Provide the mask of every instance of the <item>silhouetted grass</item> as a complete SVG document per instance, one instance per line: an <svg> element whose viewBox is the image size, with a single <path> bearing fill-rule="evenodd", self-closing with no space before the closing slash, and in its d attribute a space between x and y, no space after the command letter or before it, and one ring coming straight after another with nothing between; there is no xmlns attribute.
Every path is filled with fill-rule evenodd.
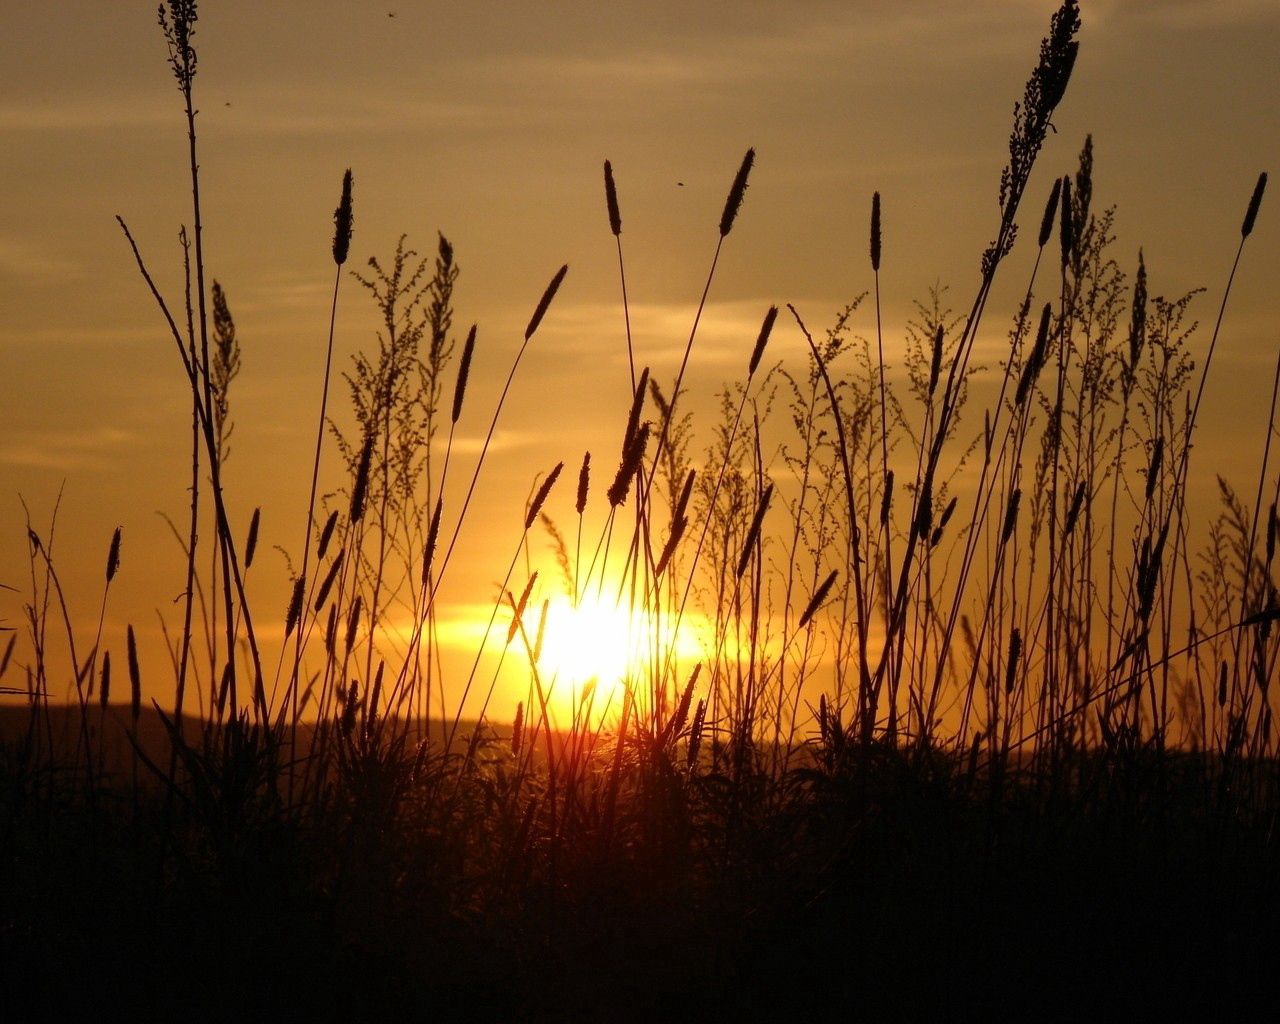
<svg viewBox="0 0 1280 1024"><path fill-rule="evenodd" d="M376 350L359 353L344 376L356 429L346 434L328 413L330 357L321 402L301 553L278 651L259 647L245 581L256 545L258 511L242 548L227 519L222 484L239 351L226 295L213 285L214 350L208 349L193 92L195 3L170 1L160 12L190 131L194 245L185 248L185 327L159 292L127 227L130 248L172 335L192 401L192 483L182 627L172 639L174 704L146 706L133 627L126 634L129 704L116 702L102 620L122 555L113 534L95 635L71 620L50 546L31 525L26 635L6 645L0 675L26 670L25 703L0 715L0 954L13 1004L52 1018L70 1013L371 1019L619 1019L829 1016L936 1019L1152 1016L1164 1007L1225 1018L1266 992L1264 961L1275 950L1277 763L1270 696L1280 647L1274 562L1280 482L1270 461L1274 400L1252 503L1222 481L1223 511L1199 544L1186 494L1197 414L1233 280L1260 211L1265 174L1253 193L1201 367L1195 298L1152 295L1140 252L1132 286L1113 253L1112 210L1094 203L1092 142L1086 138L1075 174L1054 180L993 400L977 411L975 348L994 283L1014 248L1018 211L1076 58L1077 5L1062 3L1015 115L995 230L972 301L955 314L942 290L916 306L899 368L887 373L879 282L885 243L878 191L870 206L876 345L851 335L859 298L817 336L788 304L809 351L799 366L767 361L778 309L771 306L701 443L683 389L701 318L754 167L750 149L732 182L680 368L669 385L635 363L621 239L623 194L605 162L606 223L617 243L632 390L612 478L580 463L572 544L550 514L564 462L532 480L526 507L512 510L509 555L485 631L502 653L495 668L477 650L465 679L444 672L437 604L507 397L568 272L562 266L535 304L461 497L454 441L478 336L473 325L453 366L455 253L443 235L431 259L405 244L356 276L382 315ZM551 600L621 607L645 644L620 681L563 679L543 650ZM354 221L350 171L335 215L333 324ZM488 721L488 706L504 670L527 683L512 729ZM328 431L348 482L342 495L317 496ZM692 664L673 638L695 618L709 624ZM539 527L553 537L554 565L538 565L529 537Z"/></svg>

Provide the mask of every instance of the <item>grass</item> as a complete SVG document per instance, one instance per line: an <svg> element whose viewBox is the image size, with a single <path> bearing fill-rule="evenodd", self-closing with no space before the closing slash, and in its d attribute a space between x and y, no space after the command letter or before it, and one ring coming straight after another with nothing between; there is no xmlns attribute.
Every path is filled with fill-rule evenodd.
<svg viewBox="0 0 1280 1024"><path fill-rule="evenodd" d="M631 351L620 192L605 162L606 224L616 240L633 397L615 453L574 454L533 478L518 535L493 541L509 553L486 633L502 651L497 669L478 650L465 680L445 673L438 602L513 381L568 272L561 267L536 303L473 465L454 449L478 328L458 348L451 298L460 267L446 238L425 258L405 243L355 276L382 316L377 345L344 373L355 432L329 415L332 337L357 200L348 171L335 217L335 280L326 363L303 538L287 609L250 609L257 518L243 542L228 520L222 487L240 356L227 297L214 282L207 314L195 121L195 3L170 0L160 17L187 114L193 219L180 316L160 293L124 220L120 225L173 340L192 403L190 502L181 624L171 642L174 703L146 708L132 625L125 650L130 700L120 704L102 621L121 554L112 537L96 634L70 619L51 540L29 524L30 577L24 634L7 642L0 677L27 676L0 729L0 807L7 867L0 874L0 956L16 999L36 1016L128 1006L221 1016L597 1019L862 1012L874 1017L1067 1016L1191 1006L1223 1015L1265 989L1255 964L1275 948L1277 767L1271 693L1277 660L1275 391L1252 496L1221 482L1223 513L1203 530L1186 494L1200 404L1234 279L1263 201L1265 174L1247 204L1238 248L1207 344L1196 318L1201 297L1152 294L1141 252L1131 282L1114 250L1113 210L1094 201L1092 141L1085 140L1075 174L1054 181L991 400L981 409L975 349L996 279L1006 271L1031 173L1076 61L1077 5L1061 4L1017 110L977 292L955 313L942 290L917 305L900 367L886 366L880 301L881 195L871 198L870 257L877 333L874 346L850 331L859 299L816 335L795 306L769 308L741 377L724 385L718 418L699 442L682 383L736 217L749 214L750 150L733 180L680 370L668 386ZM542 648L557 587L570 604L616 604L634 624L639 649L619 687L561 678ZM488 721L501 671L527 686L511 728ZM770 336L794 324L808 344L800 366L769 360ZM550 516L567 465L580 465L571 530ZM318 494L324 454L341 458L345 491ZM694 620L709 624L692 660L676 638ZM554 540L554 565L539 565L531 539L542 529ZM286 624L278 651L259 644L262 621Z"/></svg>

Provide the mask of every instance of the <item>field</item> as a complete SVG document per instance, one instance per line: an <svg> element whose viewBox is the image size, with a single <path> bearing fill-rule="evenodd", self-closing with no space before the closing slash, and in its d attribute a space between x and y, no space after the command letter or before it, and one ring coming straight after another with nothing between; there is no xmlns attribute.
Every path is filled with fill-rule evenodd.
<svg viewBox="0 0 1280 1024"><path fill-rule="evenodd" d="M1044 196L1027 188L1077 64L1081 15L1071 0L1054 14L1015 113L974 293L933 290L906 324L881 327L882 233L880 192L868 197L866 292L821 326L784 301L763 310L710 419L690 411L685 370L699 357L699 324L740 218L751 215L754 149L727 182L710 265L674 377L658 379L631 344L623 193L604 162L599 225L615 239L631 404L617 409L617 447L528 468L529 492L502 512L521 528L485 537L498 565L489 614L462 668L447 657L447 581L488 510L475 498L525 361L572 270L549 272L492 408L474 408L477 329L453 322L458 260L444 235L426 257L406 243L352 271L359 176L336 176L328 339L310 449L286 454L309 474L283 608L257 600L260 515L233 522L226 480L242 356L229 298L205 270L197 124L196 4L169 0L159 18L189 132L191 220L181 237L183 295L165 295L143 240L119 219L127 251L166 330L190 409L189 509L170 522L186 565L165 630L167 661L143 664L133 623L119 638L102 626L129 548L117 529L105 549L97 620L79 621L64 586L53 524L28 516L21 620L0 632L0 976L17 1020L99 1013L208 1018L636 1020L807 1017L891 1019L1267 1018L1280 912L1280 775L1271 688L1278 675L1277 359L1268 416L1241 414L1234 443L1256 451L1255 476L1206 500L1191 493L1206 383L1230 334L1230 294L1266 212L1264 172L1223 231L1236 251L1214 288L1169 297L1115 244L1115 208L1095 198L1092 138ZM347 366L335 359L334 331L347 302L373 300L381 331ZM996 366L980 364L993 321L1008 340ZM772 354L782 331L804 338L799 361ZM999 311L990 302L1012 281L1020 302ZM462 423L485 437L476 450L454 441ZM517 679L514 715L493 703Z"/></svg>

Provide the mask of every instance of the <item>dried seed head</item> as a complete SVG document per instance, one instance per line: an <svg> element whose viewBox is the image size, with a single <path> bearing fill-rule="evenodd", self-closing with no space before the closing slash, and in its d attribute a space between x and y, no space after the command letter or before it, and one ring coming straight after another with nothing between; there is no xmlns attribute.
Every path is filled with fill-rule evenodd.
<svg viewBox="0 0 1280 1024"><path fill-rule="evenodd" d="M1156 438L1146 477L1145 492L1146 501L1150 501L1154 493L1162 465L1164 442L1163 436Z"/></svg>
<svg viewBox="0 0 1280 1024"><path fill-rule="evenodd" d="M351 169L347 169L343 178L340 202L334 214L335 229L332 247L333 257L337 266L342 266L348 258L353 225L352 186L353 182Z"/></svg>
<svg viewBox="0 0 1280 1024"><path fill-rule="evenodd" d="M1136 274L1129 337L1129 360L1127 378L1131 379L1136 370L1145 340L1146 327L1147 276L1142 248L1138 255L1138 268Z"/></svg>
<svg viewBox="0 0 1280 1024"><path fill-rule="evenodd" d="M512 756L518 758L520 753L524 712L524 707L523 702L518 702L516 712L512 727L511 744L511 750ZM609 166L606 162L606 168Z"/></svg>
<svg viewBox="0 0 1280 1024"><path fill-rule="evenodd" d="M687 770L692 771L696 765L705 723L706 705L705 699L700 699L697 706L690 729L686 763Z"/></svg>
<svg viewBox="0 0 1280 1024"><path fill-rule="evenodd" d="M590 468L590 452L586 451L584 455L579 474L575 507L577 512L580 516L584 513L588 496Z"/></svg>
<svg viewBox="0 0 1280 1024"><path fill-rule="evenodd" d="M111 583L118 569L120 562L121 528L117 527L114 531L110 545L106 567L106 582Z"/></svg>
<svg viewBox="0 0 1280 1024"><path fill-rule="evenodd" d="M647 421L639 428L629 450L625 453L614 481L607 493L611 506L615 507L625 502L632 478L636 475L642 463L650 433L650 426Z"/></svg>
<svg viewBox="0 0 1280 1024"><path fill-rule="evenodd" d="M621 231L621 221L616 188L610 161L606 160L604 164L604 178L608 213L611 231L615 236L619 236Z"/></svg>
<svg viewBox="0 0 1280 1024"><path fill-rule="evenodd" d="M1074 233L1074 219L1071 192L1071 178L1065 175L1062 179L1060 218L1060 242L1062 267L1067 267L1071 262L1075 244Z"/></svg>
<svg viewBox="0 0 1280 1024"><path fill-rule="evenodd" d="M313 605L313 611L318 614L323 607L326 601L343 563L345 552L340 550L329 569L323 581Z"/></svg>
<svg viewBox="0 0 1280 1024"><path fill-rule="evenodd" d="M870 258L873 272L879 273L881 258L881 201L880 194L877 190L873 195L871 215L870 234Z"/></svg>
<svg viewBox="0 0 1280 1024"><path fill-rule="evenodd" d="M1225 659L1220 664L1219 678L1217 692L1217 702L1219 707L1225 706L1227 697L1228 668Z"/></svg>
<svg viewBox="0 0 1280 1024"><path fill-rule="evenodd" d="M429 582L432 565L438 541L441 514L442 510L442 495L438 495L431 519L424 551L421 579L424 586Z"/></svg>
<svg viewBox="0 0 1280 1024"><path fill-rule="evenodd" d="M771 306L766 314L763 322L749 362L748 379L752 377L757 369L777 317L778 310L776 306Z"/></svg>
<svg viewBox="0 0 1280 1024"><path fill-rule="evenodd" d="M745 571L760 535L763 521L772 497L774 486L771 482L763 493L752 520L742 549L737 567L736 576L740 579Z"/></svg>
<svg viewBox="0 0 1280 1024"><path fill-rule="evenodd" d="M251 567L256 550L259 532L261 507L255 507L249 526L245 551L245 570Z"/></svg>
<svg viewBox="0 0 1280 1024"><path fill-rule="evenodd" d="M507 642L509 645L520 627L523 614L527 606L528 600L539 572L535 570L529 578L518 602L512 600L513 617L509 627Z"/></svg>
<svg viewBox="0 0 1280 1024"><path fill-rule="evenodd" d="M1243 221L1241 230L1242 238L1246 238L1252 233L1265 189L1267 182L1267 172L1262 172L1259 176L1253 192Z"/></svg>
<svg viewBox="0 0 1280 1024"><path fill-rule="evenodd" d="M140 671L135 634L131 623L127 628L127 655L128 669L131 687L131 713L135 728L140 715L141 701Z"/></svg>
<svg viewBox="0 0 1280 1024"><path fill-rule="evenodd" d="M540 613L538 629L532 656L533 663L536 664L540 662L546 632L546 628L549 614L549 599L544 599Z"/></svg>
<svg viewBox="0 0 1280 1024"><path fill-rule="evenodd" d="M1055 179L1049 198L1046 205L1040 229L1038 245L1042 250L1047 243L1051 234L1055 219L1063 179Z"/></svg>
<svg viewBox="0 0 1280 1024"><path fill-rule="evenodd" d="M727 198L719 227L719 231L722 238L729 234L740 209L748 182L748 178L754 162L755 154L754 148L749 148L746 153L734 180Z"/></svg>
<svg viewBox="0 0 1280 1024"><path fill-rule="evenodd" d="M530 505L526 515L525 524L526 532L531 527L542 507L551 489L564 467L564 462L559 462L548 475L543 482Z"/></svg>
<svg viewBox="0 0 1280 1024"><path fill-rule="evenodd" d="M300 574L294 581L290 602L287 609L285 628L285 639L287 640L297 626L301 615L306 578Z"/></svg>
<svg viewBox="0 0 1280 1024"><path fill-rule="evenodd" d="M1021 489L1015 489L1010 496L1007 507L1001 535L1001 546L1007 543L1012 535L1016 525L1021 495Z"/></svg>
<svg viewBox="0 0 1280 1024"><path fill-rule="evenodd" d="M327 518L320 535L317 547L317 558L324 558L329 543L333 534L338 515L337 510L332 510Z"/></svg>
<svg viewBox="0 0 1280 1024"><path fill-rule="evenodd" d="M468 379L474 350L476 334L476 326L474 323L469 330L464 346L458 369L453 399L451 417L451 423L456 424L459 419Z"/></svg>
<svg viewBox="0 0 1280 1024"><path fill-rule="evenodd" d="M1085 481L1081 481L1076 488L1065 523L1064 533L1070 534L1074 527L1083 508L1088 486Z"/></svg>
<svg viewBox="0 0 1280 1024"><path fill-rule="evenodd" d="M891 509L894 483L894 471L891 469L886 472L885 482L880 509L880 523L882 527L888 524Z"/></svg>
<svg viewBox="0 0 1280 1024"><path fill-rule="evenodd" d="M930 373L928 391L930 398L934 395L939 380L942 361L944 336L944 326L939 324L934 334L931 354Z"/></svg>
<svg viewBox="0 0 1280 1024"><path fill-rule="evenodd" d="M344 643L346 653L350 652L356 639L359 626L361 621L362 599L361 595L357 595L350 611Z"/></svg>
<svg viewBox="0 0 1280 1024"><path fill-rule="evenodd" d="M111 675L111 668L110 651L104 652L100 682L100 706L104 709L108 706Z"/></svg>
<svg viewBox="0 0 1280 1024"><path fill-rule="evenodd" d="M811 621L814 615L826 599L839 573L834 569L817 589L800 617L797 628L802 629Z"/></svg>
<svg viewBox="0 0 1280 1024"><path fill-rule="evenodd" d="M568 268L566 263L559 269L546 288L525 330L524 338L527 342L536 331L556 294L567 272Z"/></svg>
<svg viewBox="0 0 1280 1024"><path fill-rule="evenodd" d="M373 433L368 433L365 439L358 464L352 492L349 514L350 523L358 523L364 515L374 439Z"/></svg>
<svg viewBox="0 0 1280 1024"><path fill-rule="evenodd" d="M622 448L624 456L634 442L644 401L647 383L649 378L649 367L644 367L633 395L633 401L629 410Z"/></svg>
<svg viewBox="0 0 1280 1024"><path fill-rule="evenodd" d="M1005 681L1005 695L1011 694L1015 684L1017 669L1021 657L1022 645L1022 638L1018 628L1014 627L1011 633L1009 647Z"/></svg>

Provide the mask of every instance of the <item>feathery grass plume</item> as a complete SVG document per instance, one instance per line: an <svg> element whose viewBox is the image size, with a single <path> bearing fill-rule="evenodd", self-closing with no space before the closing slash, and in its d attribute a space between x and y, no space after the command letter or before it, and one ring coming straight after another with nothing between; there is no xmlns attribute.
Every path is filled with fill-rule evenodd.
<svg viewBox="0 0 1280 1024"><path fill-rule="evenodd" d="M585 510L588 496L590 465L590 452L586 451L584 455L579 474L575 507L578 515L582 515Z"/></svg>
<svg viewBox="0 0 1280 1024"><path fill-rule="evenodd" d="M210 379L212 390L214 429L216 435L219 458L225 461L229 454L228 442L232 433L232 427L229 418L229 392L231 383L241 370L241 355L238 343L235 324L226 299L225 293L217 279L212 282L212 294L214 341L213 364Z"/></svg>
<svg viewBox="0 0 1280 1024"><path fill-rule="evenodd" d="M752 377L757 369L777 317L778 310L776 306L771 306L764 319L750 359L748 371L748 379Z"/></svg>
<svg viewBox="0 0 1280 1024"><path fill-rule="evenodd" d="M469 330L460 360L454 391L451 414L451 423L457 424L461 411L469 376L474 349L477 329L474 323Z"/></svg>
<svg viewBox="0 0 1280 1024"><path fill-rule="evenodd" d="M362 603L362 595L357 595L349 613L344 640L345 652L349 653L353 646L357 635L361 619Z"/></svg>
<svg viewBox="0 0 1280 1024"><path fill-rule="evenodd" d="M984 278L994 273L995 266L1010 252L1016 236L1015 216L1032 169L1051 125L1052 114L1064 95L1078 52L1078 43L1075 38L1081 26L1077 0L1065 0L1051 19L1049 35L1041 43L1039 60L1026 85L1023 98L1014 108L1014 123L1009 140L1009 162L1002 171L998 199L1002 214L1001 236L989 246L981 259Z"/></svg>
<svg viewBox="0 0 1280 1024"><path fill-rule="evenodd" d="M879 191L873 192L870 227L870 258L873 272L879 273L881 258L881 199Z"/></svg>
<svg viewBox="0 0 1280 1024"><path fill-rule="evenodd" d="M1164 439L1162 434L1156 439L1146 476L1145 489L1145 499L1150 501L1154 493L1162 464L1164 445Z"/></svg>
<svg viewBox="0 0 1280 1024"><path fill-rule="evenodd" d="M1005 678L1005 694L1011 694L1014 688L1017 670L1021 656L1022 648L1022 637L1018 628L1014 627L1011 632Z"/></svg>
<svg viewBox="0 0 1280 1024"><path fill-rule="evenodd" d="M103 657L103 661L101 670L99 691L100 699L100 707L106 710L109 700L109 694L111 678L111 666L110 651L105 651Z"/></svg>
<svg viewBox="0 0 1280 1024"><path fill-rule="evenodd" d="M814 615L826 599L838 576L838 571L832 570L815 592L800 617L797 628L802 629L811 621Z"/></svg>
<svg viewBox="0 0 1280 1024"><path fill-rule="evenodd" d="M722 238L729 234L740 209L748 182L748 178L754 162L755 156L754 148L749 148L736 175L727 198L719 227L719 231Z"/></svg>
<svg viewBox="0 0 1280 1024"><path fill-rule="evenodd" d="M615 236L619 236L621 232L621 220L614 177L610 161L604 160L604 177L607 207L611 231Z"/></svg>
<svg viewBox="0 0 1280 1024"><path fill-rule="evenodd" d="M523 702L518 702L512 728L511 741L510 745L512 756L517 759L520 754L524 713L524 707Z"/></svg>
<svg viewBox="0 0 1280 1024"><path fill-rule="evenodd" d="M1070 176L1063 176L1062 181L1060 208L1060 238L1061 264L1065 269L1071 262L1075 244L1074 233L1074 217L1072 200L1071 181Z"/></svg>
<svg viewBox="0 0 1280 1024"><path fill-rule="evenodd" d="M1016 526L1022 490L1016 487L1009 497L1001 533L1001 547L1005 545L1011 537Z"/></svg>
<svg viewBox="0 0 1280 1024"><path fill-rule="evenodd" d="M537 517L550 491L564 467L563 460L555 466L542 483L528 509L525 520L525 529L529 530Z"/></svg>
<svg viewBox="0 0 1280 1024"><path fill-rule="evenodd" d="M359 460L350 502L349 519L352 524L358 523L364 515L374 439L372 431L366 435Z"/></svg>
<svg viewBox="0 0 1280 1024"><path fill-rule="evenodd" d="M520 627L523 615L527 606L528 600L539 572L535 570L530 576L518 601L514 601L508 592L508 600L512 602L513 617L509 626L506 643L510 644L514 638L516 633Z"/></svg>
<svg viewBox="0 0 1280 1024"><path fill-rule="evenodd" d="M1065 523L1064 534L1070 534L1073 529L1084 506L1084 502L1087 492L1087 485L1085 481L1080 481L1073 496Z"/></svg>
<svg viewBox="0 0 1280 1024"><path fill-rule="evenodd" d="M625 502L632 479L638 471L642 463L650 434L650 424L646 421L636 433L631 445L625 453L614 481L606 493L612 508Z"/></svg>
<svg viewBox="0 0 1280 1024"><path fill-rule="evenodd" d="M245 569L247 570L251 567L256 551L258 541L261 512L261 507L255 507L251 517L246 541L245 554Z"/></svg>
<svg viewBox="0 0 1280 1024"><path fill-rule="evenodd" d="M438 495L430 522L426 543L424 549L421 579L425 587L430 577L430 572L438 542L440 524L442 508L442 495Z"/></svg>
<svg viewBox="0 0 1280 1024"><path fill-rule="evenodd" d="M353 214L352 193L353 177L349 167L344 174L340 202L334 213L334 222L335 228L332 249L335 264L340 267L347 261L353 229Z"/></svg>
<svg viewBox="0 0 1280 1024"><path fill-rule="evenodd" d="M944 325L940 323L935 331L932 342L928 395L931 399L934 395L939 381L943 353L944 331Z"/></svg>
<svg viewBox="0 0 1280 1024"><path fill-rule="evenodd" d="M1059 178L1055 180L1044 211L1039 234L1038 247L1043 249L1050 237L1055 220L1063 180Z"/></svg>
<svg viewBox="0 0 1280 1024"><path fill-rule="evenodd" d="M10 636L3 655L0 659L0 677L3 677L9 665L16 643L16 633L10 634Z"/></svg>
<svg viewBox="0 0 1280 1024"><path fill-rule="evenodd" d="M106 567L106 583L111 583L118 570L120 562L121 528L116 526L110 543Z"/></svg>
<svg viewBox="0 0 1280 1024"><path fill-rule="evenodd" d="M322 559L326 553L328 545L333 535L338 516L337 510L332 510L327 518L320 535L317 546L317 557Z"/></svg>
<svg viewBox="0 0 1280 1024"><path fill-rule="evenodd" d="M525 330L524 340L528 341L536 331L555 296L567 272L568 268L567 264L561 267L546 288Z"/></svg>
<svg viewBox="0 0 1280 1024"><path fill-rule="evenodd" d="M736 577L740 579L745 571L760 534L762 524L773 494L774 486L771 482L764 492L758 504L752 520L741 552L736 571Z"/></svg>
<svg viewBox="0 0 1280 1024"><path fill-rule="evenodd" d="M324 578L313 605L313 611L318 614L323 607L344 561L345 550L340 549Z"/></svg>
<svg viewBox="0 0 1280 1024"><path fill-rule="evenodd" d="M690 729L686 761L686 769L692 771L696 765L705 723L706 707L706 699L699 699Z"/></svg>
<svg viewBox="0 0 1280 1024"><path fill-rule="evenodd" d="M881 501L879 518L881 527L888 525L892 504L892 499L895 476L894 472L891 468L886 474L885 485Z"/></svg>
<svg viewBox="0 0 1280 1024"><path fill-rule="evenodd" d="M131 624L127 628L127 660L131 689L131 712L135 729L139 718L141 707L141 694L140 671L135 633Z"/></svg>
<svg viewBox="0 0 1280 1024"><path fill-rule="evenodd" d="M1051 312L1051 304L1046 303L1043 308L1035 342L1024 368L1015 393L1015 405L1021 406L1025 400L1030 388L1035 381L1046 360Z"/></svg>
<svg viewBox="0 0 1280 1024"><path fill-rule="evenodd" d="M285 639L287 640L297 625L301 614L306 580L304 576L299 575L294 582L286 615L285 630Z"/></svg>
<svg viewBox="0 0 1280 1024"><path fill-rule="evenodd" d="M1252 233L1266 186L1268 177L1265 171L1260 174L1251 197L1241 228L1242 239L1247 237Z"/></svg>

